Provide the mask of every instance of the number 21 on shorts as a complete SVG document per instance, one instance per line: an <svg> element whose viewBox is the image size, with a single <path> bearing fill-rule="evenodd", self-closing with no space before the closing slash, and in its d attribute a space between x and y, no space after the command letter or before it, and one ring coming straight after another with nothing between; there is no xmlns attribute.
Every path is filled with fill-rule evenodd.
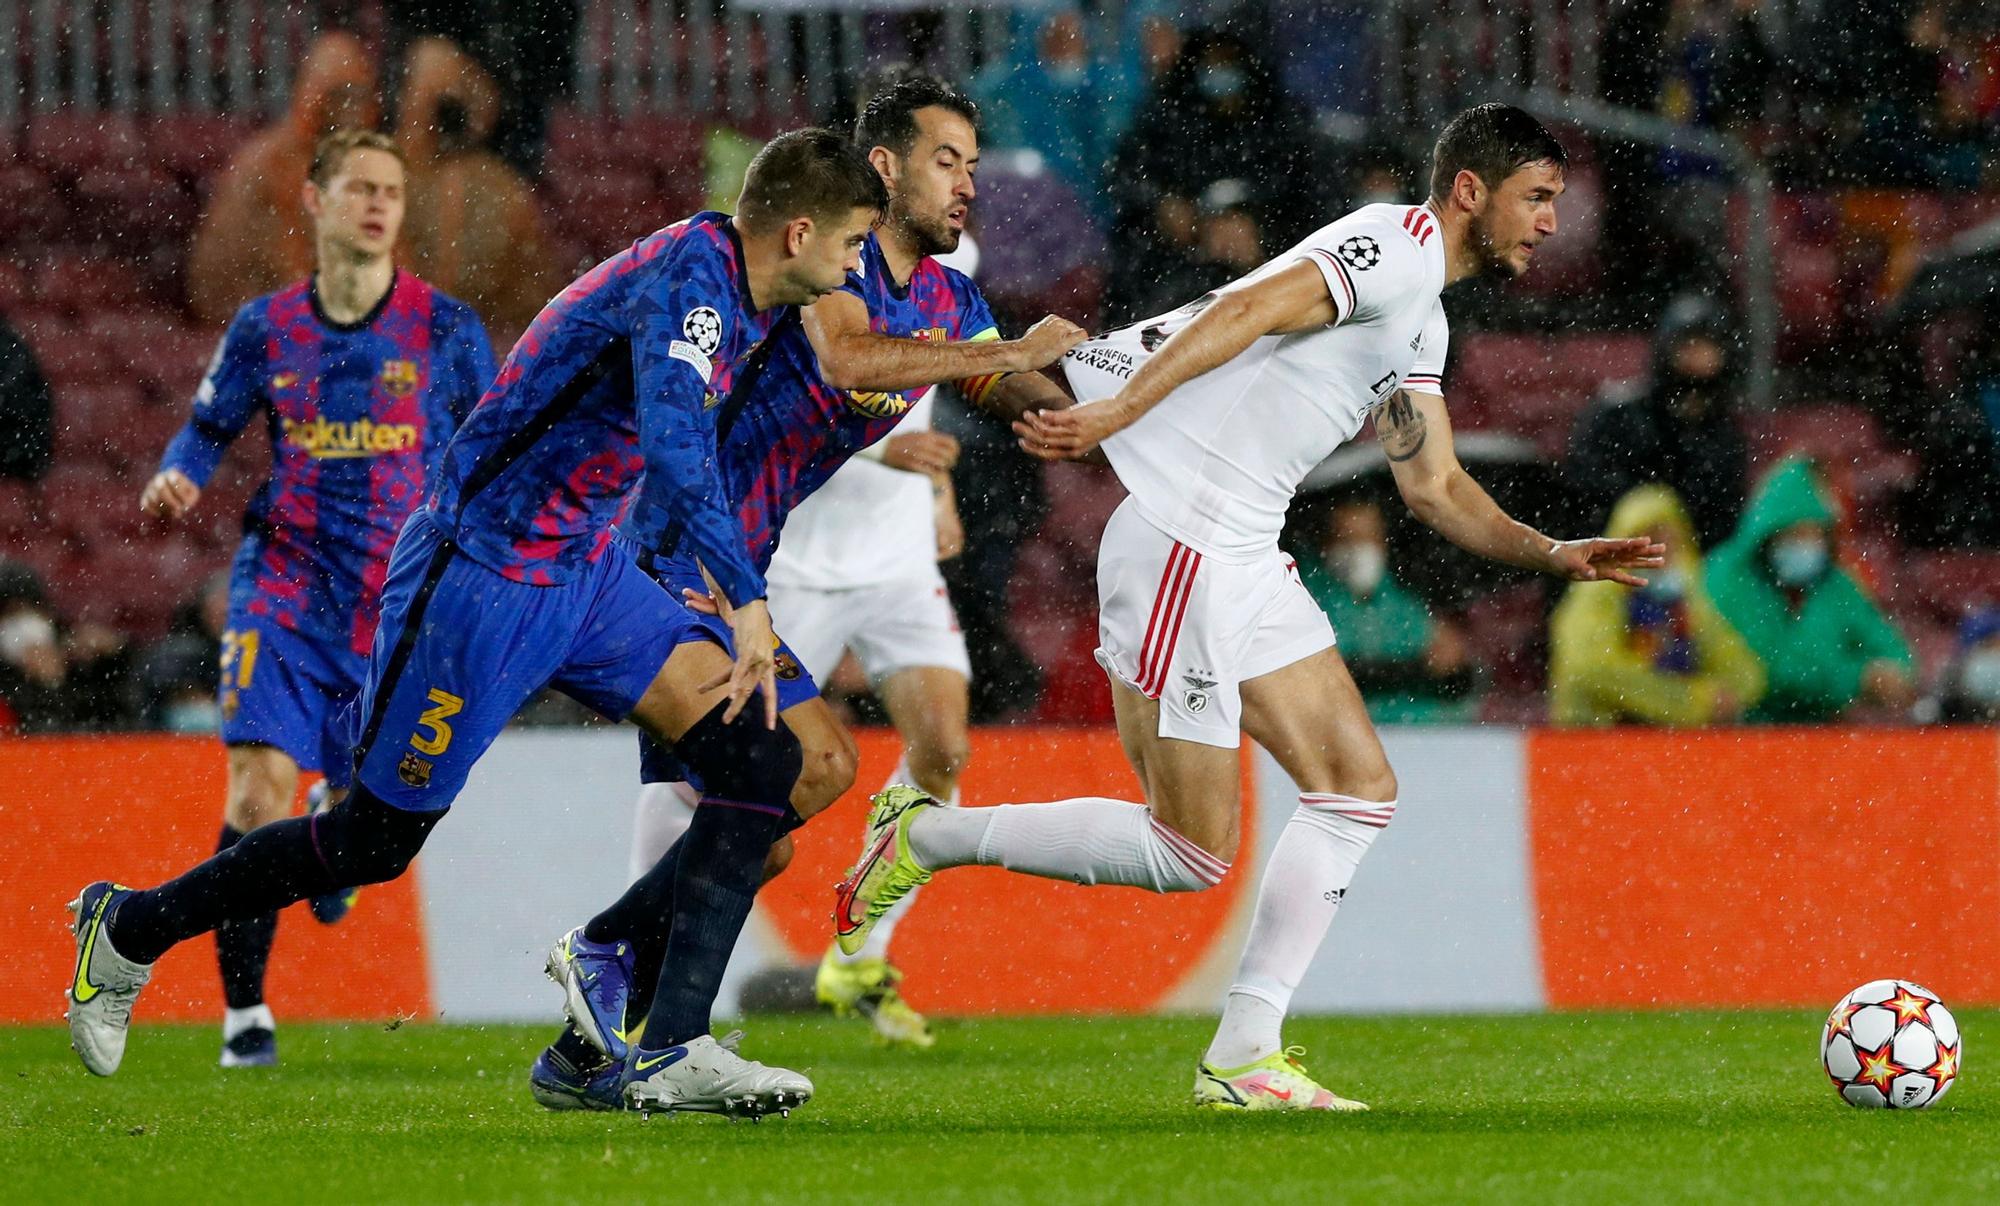
<svg viewBox="0 0 2000 1206"><path fill-rule="evenodd" d="M434 757L446 751L452 741L452 730L448 720L463 710L464 702L462 698L437 688L431 688L426 697L431 706L422 713L417 722L417 731L411 734L409 744L420 753Z"/></svg>

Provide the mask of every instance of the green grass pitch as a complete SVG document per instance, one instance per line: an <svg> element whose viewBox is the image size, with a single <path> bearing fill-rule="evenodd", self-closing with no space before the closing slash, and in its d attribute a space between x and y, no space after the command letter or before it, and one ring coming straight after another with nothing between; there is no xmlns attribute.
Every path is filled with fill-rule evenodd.
<svg viewBox="0 0 2000 1206"><path fill-rule="evenodd" d="M752 1018L745 1053L809 1072L819 1095L803 1112L755 1125L714 1118L544 1113L526 1096L524 1071L548 1029L415 1025L283 1026L278 1070L218 1070L214 1027L140 1027L119 1076L99 1081L82 1072L59 1029L0 1028L0 1198L10 1202L758 1202L942 1206L949 1203L1420 1202L2000 1202L2000 1091L1986 1073L1980 1037L1994 1012L1964 1014L1970 1070L1939 1108L1912 1114L1861 1112L1840 1103L1816 1065L1819 1016L1788 1012L1293 1020L1288 1033L1335 1089L1374 1103L1368 1116L1207 1116L1184 1104L1209 1022L1197 1019L945 1022L937 1050L921 1054L878 1050L859 1025L820 1018Z"/></svg>

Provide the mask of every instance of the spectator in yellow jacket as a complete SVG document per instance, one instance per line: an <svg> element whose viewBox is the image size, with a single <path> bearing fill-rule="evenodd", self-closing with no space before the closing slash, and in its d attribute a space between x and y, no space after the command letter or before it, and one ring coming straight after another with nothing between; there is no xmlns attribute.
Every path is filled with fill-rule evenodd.
<svg viewBox="0 0 2000 1206"><path fill-rule="evenodd" d="M1763 667L1742 637L1725 620L1704 589L1700 555L1687 512L1671 488L1650 483L1631 490L1615 505L1606 536L1647 536L1668 546L1666 566L1652 573L1647 588L1633 589L1610 583L1572 584L1553 615L1551 637L1551 719L1558 725L1581 726L1632 723L1685 727L1733 722L1762 696L1766 685Z"/></svg>

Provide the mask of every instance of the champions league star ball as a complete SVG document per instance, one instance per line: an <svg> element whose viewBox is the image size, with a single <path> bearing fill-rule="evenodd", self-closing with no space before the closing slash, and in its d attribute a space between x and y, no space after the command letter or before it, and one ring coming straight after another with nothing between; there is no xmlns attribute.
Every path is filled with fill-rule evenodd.
<svg viewBox="0 0 2000 1206"><path fill-rule="evenodd" d="M1935 993L1910 981L1878 979L1853 990L1834 1007L1823 1029L1821 1044L1822 1064L1844 1101L1862 1108L1921 1109L1943 1098L1958 1074L1962 1044L1957 1022Z"/></svg>

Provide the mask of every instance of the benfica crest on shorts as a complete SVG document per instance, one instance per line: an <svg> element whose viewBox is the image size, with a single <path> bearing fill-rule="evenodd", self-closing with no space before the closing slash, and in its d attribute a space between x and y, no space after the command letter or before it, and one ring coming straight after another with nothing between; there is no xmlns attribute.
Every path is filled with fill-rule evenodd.
<svg viewBox="0 0 2000 1206"><path fill-rule="evenodd" d="M405 753L398 766L398 777L406 785L413 788L426 788L429 783L433 764L413 753Z"/></svg>
<svg viewBox="0 0 2000 1206"><path fill-rule="evenodd" d="M393 359L384 361L378 375L378 382L383 392L392 397L401 398L410 396L418 387L420 376L416 362L408 359Z"/></svg>
<svg viewBox="0 0 2000 1206"><path fill-rule="evenodd" d="M1184 705L1190 713L1198 714L1204 711L1210 702L1209 690L1217 684L1214 680L1207 680L1190 674L1184 676L1184 682L1189 685L1184 697Z"/></svg>

